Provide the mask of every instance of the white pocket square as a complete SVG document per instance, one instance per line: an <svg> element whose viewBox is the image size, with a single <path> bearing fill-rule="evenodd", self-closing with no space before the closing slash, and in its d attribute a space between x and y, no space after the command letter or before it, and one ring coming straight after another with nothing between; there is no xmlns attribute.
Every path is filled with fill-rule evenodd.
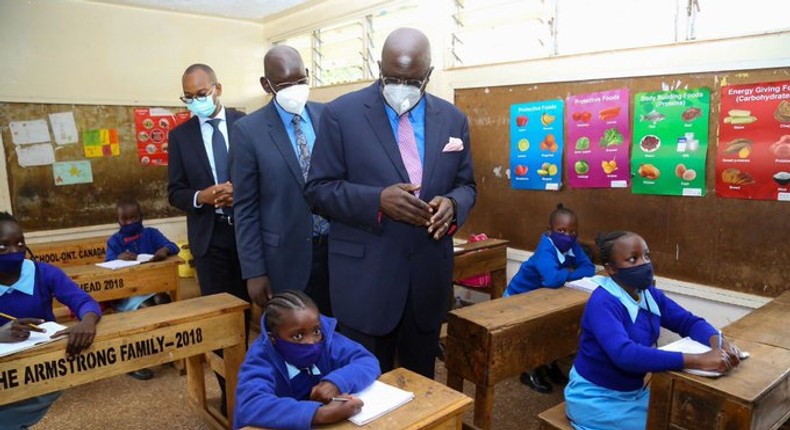
<svg viewBox="0 0 790 430"><path fill-rule="evenodd" d="M464 147L463 142L461 139L454 137L450 137L448 142L443 148L442 152L455 152L462 151Z"/></svg>

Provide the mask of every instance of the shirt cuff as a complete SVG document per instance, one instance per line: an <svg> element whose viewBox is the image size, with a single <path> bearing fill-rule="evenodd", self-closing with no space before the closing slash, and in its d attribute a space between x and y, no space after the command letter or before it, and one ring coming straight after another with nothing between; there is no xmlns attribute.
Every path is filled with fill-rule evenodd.
<svg viewBox="0 0 790 430"><path fill-rule="evenodd" d="M200 191L196 191L193 197L193 207L196 208L202 208L203 206L202 204L198 204L198 195Z"/></svg>

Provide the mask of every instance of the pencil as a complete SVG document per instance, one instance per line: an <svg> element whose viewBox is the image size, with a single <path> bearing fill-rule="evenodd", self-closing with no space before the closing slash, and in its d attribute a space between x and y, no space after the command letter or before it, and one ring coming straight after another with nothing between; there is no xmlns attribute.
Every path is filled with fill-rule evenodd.
<svg viewBox="0 0 790 430"><path fill-rule="evenodd" d="M12 321L18 319L8 314L0 312L0 317L2 317ZM46 331L42 328L34 324L27 324L31 327L37 330L39 330Z"/></svg>
<svg viewBox="0 0 790 430"><path fill-rule="evenodd" d="M347 402L350 400L347 398L338 397L334 397L330 400L333 402L339 402L344 403L342 402Z"/></svg>

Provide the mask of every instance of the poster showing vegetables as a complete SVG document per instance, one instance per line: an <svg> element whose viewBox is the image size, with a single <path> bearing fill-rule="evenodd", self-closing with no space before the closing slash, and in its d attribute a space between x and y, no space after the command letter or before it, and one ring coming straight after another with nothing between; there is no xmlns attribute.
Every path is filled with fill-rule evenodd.
<svg viewBox="0 0 790 430"><path fill-rule="evenodd" d="M168 110L159 108L137 108L134 110L135 124L135 129L139 160L142 165L158 165L163 166L167 165L168 159L168 131L184 122L190 118L190 112L178 112L174 114Z"/></svg>
<svg viewBox="0 0 790 430"><path fill-rule="evenodd" d="M694 196L705 196L705 170L708 141L708 133L710 90L706 88L693 89L642 93L636 94L634 99L633 142L631 163L632 191L637 194L648 194Z"/></svg>
<svg viewBox="0 0 790 430"><path fill-rule="evenodd" d="M563 133L563 100L551 100L511 105L511 154L510 158L511 186L515 189L540 190L559 190L561 186L562 171Z"/></svg>
<svg viewBox="0 0 790 430"><path fill-rule="evenodd" d="M628 186L630 175L628 167L630 134L629 123L629 108L628 89L615 90L571 96L567 98L567 107L566 116L568 148L566 158L567 179L570 187L577 188L623 188Z"/></svg>
<svg viewBox="0 0 790 430"><path fill-rule="evenodd" d="M721 197L732 198L790 201L790 81L724 86L721 90L721 97L716 169L716 194Z"/></svg>

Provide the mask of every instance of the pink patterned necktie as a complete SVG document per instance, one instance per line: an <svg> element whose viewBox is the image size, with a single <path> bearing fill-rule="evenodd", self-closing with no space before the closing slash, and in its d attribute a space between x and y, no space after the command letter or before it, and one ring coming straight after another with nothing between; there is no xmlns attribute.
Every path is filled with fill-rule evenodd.
<svg viewBox="0 0 790 430"><path fill-rule="evenodd" d="M407 113L399 117L398 130L398 144L403 162L406 168L409 178L411 184L417 185L421 185L423 173L422 164L417 147L415 135ZM415 195L419 198L419 190Z"/></svg>

